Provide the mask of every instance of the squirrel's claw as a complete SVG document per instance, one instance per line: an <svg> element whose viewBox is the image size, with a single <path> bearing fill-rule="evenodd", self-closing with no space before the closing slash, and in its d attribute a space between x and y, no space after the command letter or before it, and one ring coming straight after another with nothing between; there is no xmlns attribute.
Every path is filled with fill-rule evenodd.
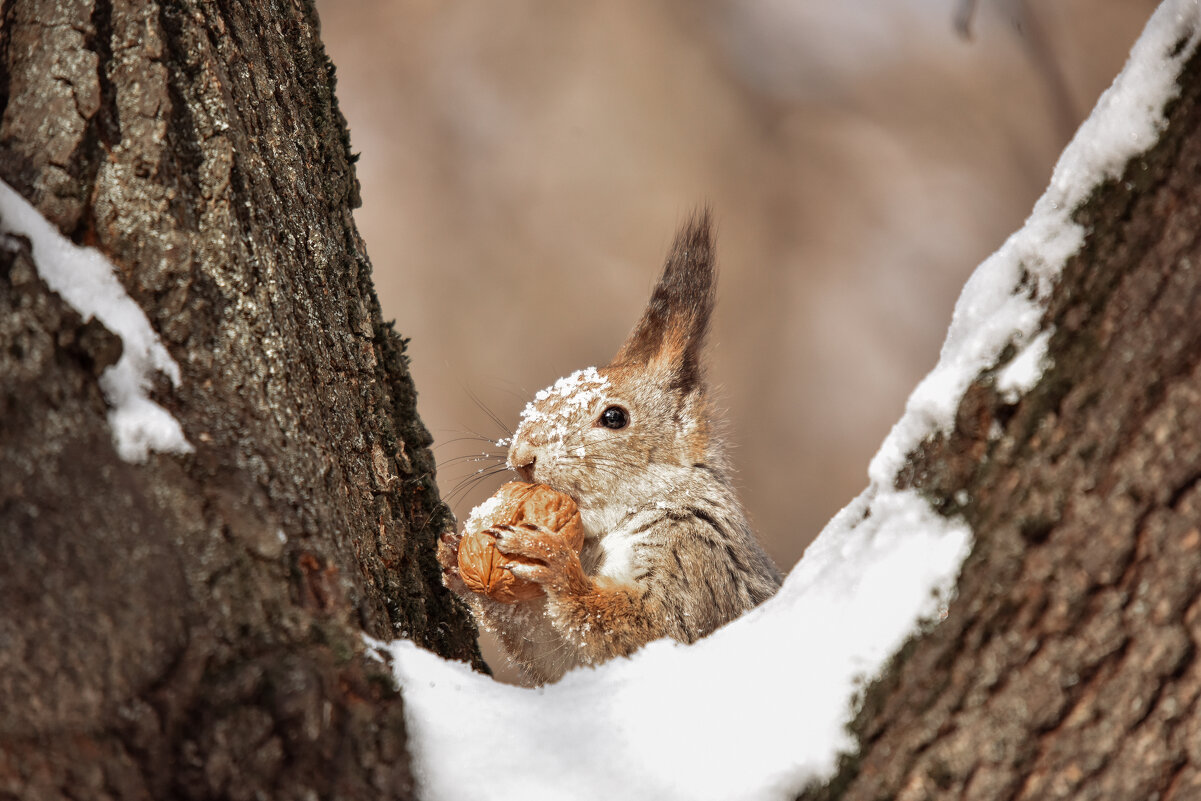
<svg viewBox="0 0 1201 801"><path fill-rule="evenodd" d="M552 568L564 564L570 549L555 533L543 527L526 524L519 527L504 525L488 529L487 533L495 537L496 547L503 555L539 561Z"/></svg>
<svg viewBox="0 0 1201 801"><path fill-rule="evenodd" d="M585 575L577 553L556 533L543 527L525 524L519 527L509 526L499 526L489 529L488 533L494 536L497 549L507 557L519 557L533 564L516 563L508 565L507 569L518 578L535 582L552 595L582 594L589 588L589 580Z"/></svg>
<svg viewBox="0 0 1201 801"><path fill-rule="evenodd" d="M440 536L436 547L436 559L445 571L453 570L457 572L458 551L461 538L452 531L447 531Z"/></svg>
<svg viewBox="0 0 1201 801"><path fill-rule="evenodd" d="M441 568L443 585L460 596L468 596L470 592L460 577L458 562L458 551L462 536L453 530L448 530L439 537L436 549L436 558Z"/></svg>

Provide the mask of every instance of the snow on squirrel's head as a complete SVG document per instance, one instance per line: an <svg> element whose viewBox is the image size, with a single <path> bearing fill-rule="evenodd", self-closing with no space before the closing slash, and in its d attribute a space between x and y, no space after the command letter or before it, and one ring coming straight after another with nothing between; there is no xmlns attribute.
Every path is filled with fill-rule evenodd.
<svg viewBox="0 0 1201 801"><path fill-rule="evenodd" d="M524 410L509 450L507 464L525 480L543 483L574 498L582 511L599 510L610 505L630 509L685 485L685 477L703 465L718 467L722 458L712 435L702 355L714 301L715 269L709 212L706 208L680 230L644 314L607 367L582 369L537 393Z"/></svg>

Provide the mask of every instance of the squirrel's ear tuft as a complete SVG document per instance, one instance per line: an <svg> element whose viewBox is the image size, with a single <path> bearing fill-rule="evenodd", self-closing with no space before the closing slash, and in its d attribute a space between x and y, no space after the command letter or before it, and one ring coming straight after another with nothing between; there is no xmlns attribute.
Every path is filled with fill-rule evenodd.
<svg viewBox="0 0 1201 801"><path fill-rule="evenodd" d="M611 362L610 366L645 366L672 373L672 384L687 392L703 383L702 352L714 303L716 276L715 256L711 231L711 213L707 207L694 214L677 235L664 269L643 315Z"/></svg>

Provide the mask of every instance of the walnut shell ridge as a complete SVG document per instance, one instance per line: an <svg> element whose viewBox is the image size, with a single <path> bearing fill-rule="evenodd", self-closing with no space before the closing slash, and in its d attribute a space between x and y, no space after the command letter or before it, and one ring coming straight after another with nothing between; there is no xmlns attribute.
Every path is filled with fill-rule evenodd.
<svg viewBox="0 0 1201 801"><path fill-rule="evenodd" d="M536 524L557 533L577 554L583 546L584 531L578 508L571 498L544 485L519 482L511 482L502 486L493 496L473 510L466 523L458 552L460 578L470 590L502 603L515 603L541 597L544 592L538 584L517 578L504 567L516 563L532 564L529 560L505 556L495 548L495 538L485 531L489 528L501 525L519 526L523 524Z"/></svg>

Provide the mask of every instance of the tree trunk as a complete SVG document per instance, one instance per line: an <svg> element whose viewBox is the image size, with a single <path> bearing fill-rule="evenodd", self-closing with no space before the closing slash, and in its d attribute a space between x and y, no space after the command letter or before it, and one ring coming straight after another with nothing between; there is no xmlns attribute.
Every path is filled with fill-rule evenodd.
<svg viewBox="0 0 1201 801"><path fill-rule="evenodd" d="M1155 149L1128 164L1123 178L1103 184L1075 217L1090 233L1082 250L1067 263L1041 325L1054 331L1048 351L1054 365L1020 402L1008 405L985 374L965 394L953 434L926 442L897 482L918 489L946 513L964 515L977 537L945 620L905 648L869 693L854 728L862 747L831 784L802 797L846 799L1182 799L1201 796L1201 459L1201 55L1194 54L1179 81L1183 91L1167 113L1169 124Z"/></svg>
<svg viewBox="0 0 1201 801"><path fill-rule="evenodd" d="M124 461L115 448L98 376L121 355L122 340L95 320L85 320L40 278L28 241L6 236L0 251L0 630L0 798L387 798L412 796L401 700L386 669L363 656L360 630L385 639L402 634L447 657L479 662L474 627L440 585L432 542L451 519L437 496L428 434L418 419L402 341L381 319L367 258L351 217L359 192L312 1L244 3L131 0L5 0L0 33L0 174L63 233L106 254L182 371L178 387L160 374L150 394L180 421L192 454L151 453L144 463Z"/></svg>

